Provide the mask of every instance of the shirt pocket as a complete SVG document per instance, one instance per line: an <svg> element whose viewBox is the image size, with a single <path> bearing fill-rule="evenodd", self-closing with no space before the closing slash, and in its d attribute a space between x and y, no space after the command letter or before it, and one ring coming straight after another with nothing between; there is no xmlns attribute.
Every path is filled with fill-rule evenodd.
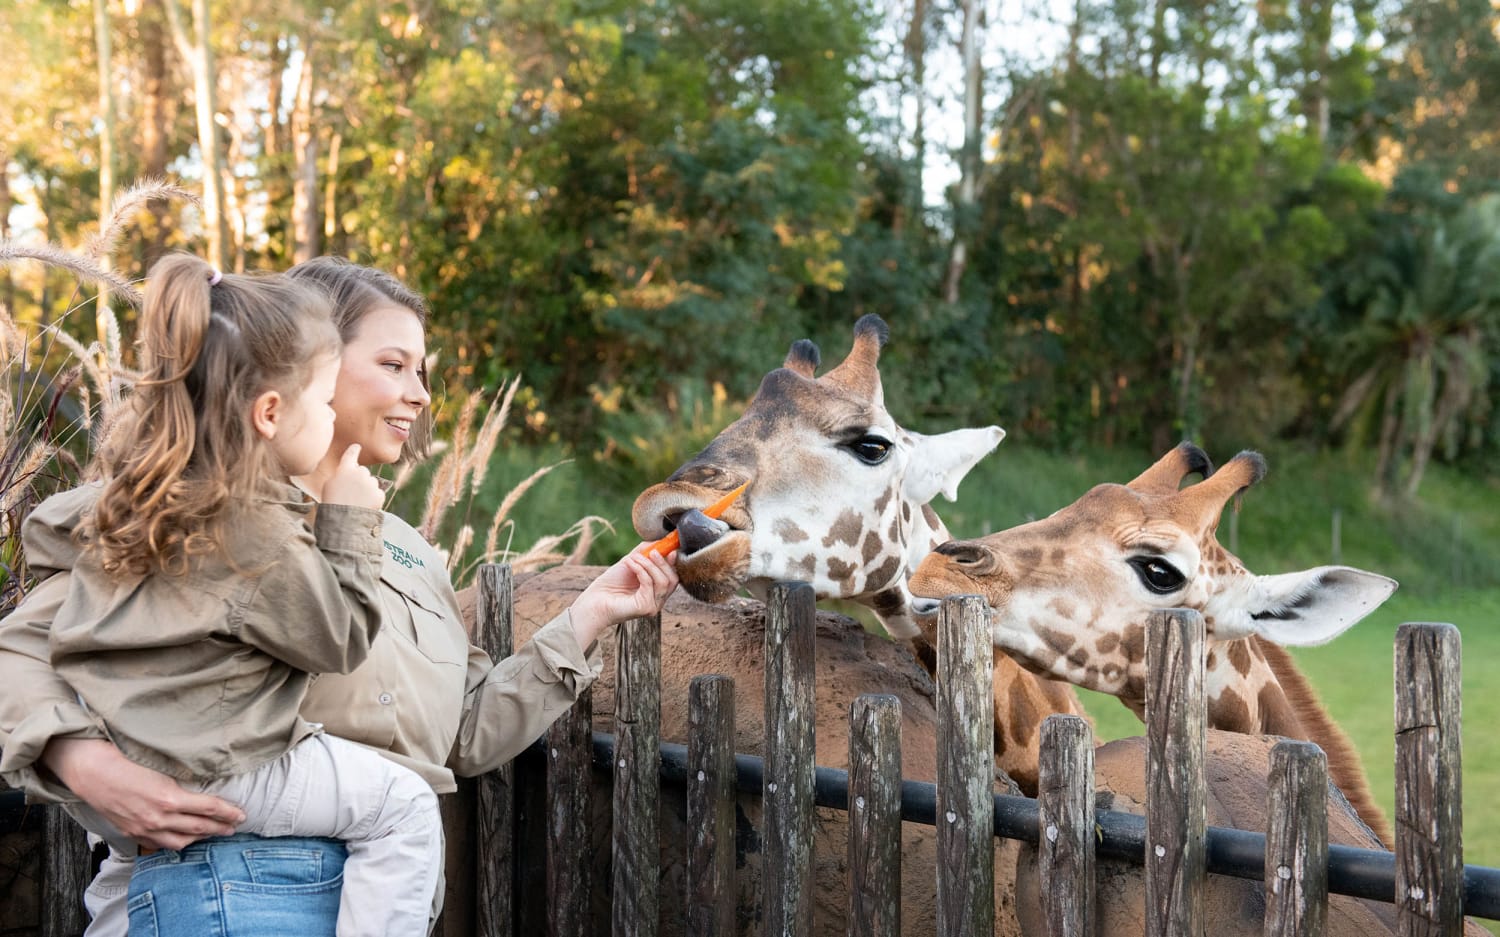
<svg viewBox="0 0 1500 937"><path fill-rule="evenodd" d="M434 663L454 665L462 670L467 667L468 649L467 636L451 607L420 577L396 574L387 569L381 576L382 585L388 594L384 604L388 614L402 616L407 620L396 623L394 630L400 637L416 647L423 656Z"/></svg>

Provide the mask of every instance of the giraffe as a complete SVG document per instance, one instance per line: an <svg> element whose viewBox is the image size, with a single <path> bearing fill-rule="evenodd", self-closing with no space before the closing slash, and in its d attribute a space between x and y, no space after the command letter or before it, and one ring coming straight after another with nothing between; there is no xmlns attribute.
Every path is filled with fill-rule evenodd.
<svg viewBox="0 0 1500 937"><path fill-rule="evenodd" d="M1145 621L1152 610L1187 606L1203 613L1207 635L1205 684L1210 728L1233 732L1283 736L1316 742L1328 754L1330 775L1364 822L1389 845L1387 822L1374 800L1353 746L1325 710L1283 646L1315 645L1333 639L1384 602L1398 586L1393 579L1349 567L1327 566L1281 575L1255 576L1215 540L1220 513L1229 500L1264 477L1266 465L1260 454L1243 451L1215 472L1203 450L1184 442L1127 485L1102 484L1047 518L978 539L945 543L921 563L910 584L915 594L929 599L960 593L979 593L989 603L994 643L1028 669L1117 697L1140 716L1145 712ZM1189 474L1203 475L1203 481L1178 490Z"/></svg>
<svg viewBox="0 0 1500 937"><path fill-rule="evenodd" d="M810 582L819 599L846 599L868 606L891 638L908 642L931 671L934 616L915 614L907 581L917 562L951 535L929 503L940 493L952 501L965 474L1004 437L1000 427L969 428L928 436L898 427L885 406L877 359L890 334L880 317L868 314L855 323L852 348L843 361L819 377L820 352L808 339L793 343L782 367L767 374L743 415L664 482L646 489L635 502L632 520L639 535L651 540L675 528L682 537L677 569L686 592L703 602L723 602L743 588L763 601L770 584L788 579ZM997 652L994 688L997 763L1027 794L1036 792L1039 724L1052 712L1082 714L1076 695L1065 683L1037 679ZM748 480L750 489L717 520L706 518L699 509Z"/></svg>

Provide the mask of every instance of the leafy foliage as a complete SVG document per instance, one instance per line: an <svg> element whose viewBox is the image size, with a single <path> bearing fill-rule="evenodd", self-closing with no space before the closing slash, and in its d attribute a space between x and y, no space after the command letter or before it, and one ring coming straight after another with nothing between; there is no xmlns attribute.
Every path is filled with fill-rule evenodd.
<svg viewBox="0 0 1500 937"><path fill-rule="evenodd" d="M893 325L885 381L905 420L924 429L997 421L1027 442L1069 451L1100 444L1156 449L1187 434L1215 447L1345 439L1380 449L1383 392L1405 373L1380 485L1412 492L1429 458L1485 469L1500 450L1493 336L1487 317L1426 330L1447 335L1407 369L1377 365L1412 316L1455 317L1482 254L1456 247L1460 210L1500 179L1492 138L1500 49L1488 0L1433 4L1355 0L1182 3L1178 0L1089 0L1070 6L1060 47L985 58L984 153L972 202L931 190L942 53L960 10L926 3L907 8L858 0L690 0L675 5L604 0L320 4L225 0L214 5L221 115L238 264L277 267L312 249L344 253L400 274L433 301L437 380L453 427L469 398L525 372L516 434L523 441L628 464L578 466L585 475L641 471L631 443L651 419L689 420L673 403L718 385L727 401L743 400L797 337L838 349L859 314L878 312ZM0 117L8 186L0 188L0 221L29 219L44 241L81 243L95 215L98 92L76 62L93 54L85 10L26 0L0 12L27 56L18 106ZM114 15L123 178L155 166L197 173L188 89L155 0ZM191 211L177 224L153 202L140 208L122 269L143 269L155 252L202 236ZM82 298L70 282L27 274L9 282L45 323ZM945 283L956 234L968 256L952 298ZM1437 253L1449 252L1452 274L1419 272Z"/></svg>

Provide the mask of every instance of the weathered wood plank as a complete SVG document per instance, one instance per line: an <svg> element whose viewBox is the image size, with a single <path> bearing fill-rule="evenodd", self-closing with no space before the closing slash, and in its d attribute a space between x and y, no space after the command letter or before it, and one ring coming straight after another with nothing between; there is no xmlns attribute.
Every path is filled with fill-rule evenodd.
<svg viewBox="0 0 1500 937"><path fill-rule="evenodd" d="M1461 787L1461 643L1458 629L1451 624L1407 623L1398 628L1395 658L1396 712L1396 900L1398 908L1398 933L1406 937L1461 934L1462 927L1463 877Z"/></svg>
<svg viewBox="0 0 1500 937"><path fill-rule="evenodd" d="M1038 860L1044 913L1051 937L1092 937L1094 932L1095 894L1095 832L1094 743L1091 729L1085 720L1076 716L1052 715L1042 725L1039 790L1040 830Z"/></svg>
<svg viewBox="0 0 1500 937"><path fill-rule="evenodd" d="M814 752L814 689L815 595L807 583L785 582L773 585L768 596L765 635L765 780L763 789L765 897L763 932L769 937L809 937L813 928L812 867Z"/></svg>
<svg viewBox="0 0 1500 937"><path fill-rule="evenodd" d="M591 772L592 690L586 690L573 707L549 727L544 739L547 762L546 802L546 875L548 932L555 937L585 937L592 932L589 916L591 897Z"/></svg>
<svg viewBox="0 0 1500 937"><path fill-rule="evenodd" d="M937 704L939 724L937 812L937 933L957 937L989 936L994 931L993 794L993 647L985 601L979 596L963 595L944 598L939 614Z"/></svg>
<svg viewBox="0 0 1500 937"><path fill-rule="evenodd" d="M475 886L476 880L471 871L476 863L477 852L475 839L476 778L456 778L456 791L438 796L438 800L444 839L445 896L442 910L432 929L432 937L466 937L474 932L474 920L476 907Z"/></svg>
<svg viewBox="0 0 1500 937"><path fill-rule="evenodd" d="M516 851L515 820L515 771L512 763L507 764L476 779L476 816L475 919L477 932L492 937L511 937L515 936L514 887L514 862ZM485 564L478 569L475 643L496 662L513 654L513 575L509 564Z"/></svg>
<svg viewBox="0 0 1500 937"><path fill-rule="evenodd" d="M686 931L692 937L730 937L735 933L734 828L735 794L735 711L734 680L724 675L699 675L692 679L689 692L689 717L687 803L687 872Z"/></svg>
<svg viewBox="0 0 1500 937"><path fill-rule="evenodd" d="M85 831L59 806L44 807L42 904L41 937L76 937L83 932L88 923L88 917L82 902L83 894L93 875L92 854L87 842Z"/></svg>
<svg viewBox="0 0 1500 937"><path fill-rule="evenodd" d="M1267 907L1264 933L1269 937L1322 937L1326 927L1328 890L1327 873L1328 842L1327 819L1328 776L1326 755L1317 745L1308 742L1282 741L1272 750L1269 783L1265 879Z"/></svg>
<svg viewBox="0 0 1500 937"><path fill-rule="evenodd" d="M901 708L898 696L867 693L858 697L851 706L849 749L849 826L848 859L849 906L848 934L852 937L893 937L900 932L901 891L900 818L901 772Z"/></svg>
<svg viewBox="0 0 1500 937"><path fill-rule="evenodd" d="M629 620L620 626L617 642L616 725L617 741L614 770L612 852L612 934L616 937L655 937L659 928L659 884L660 668L661 664L660 615Z"/></svg>
<svg viewBox="0 0 1500 937"><path fill-rule="evenodd" d="M1146 711L1147 733L1147 826L1146 893L1147 937L1202 937L1205 925L1204 905L1206 796L1204 777L1204 752L1206 741L1206 712L1204 692L1204 622L1199 612L1185 608L1153 612L1148 621Z"/></svg>

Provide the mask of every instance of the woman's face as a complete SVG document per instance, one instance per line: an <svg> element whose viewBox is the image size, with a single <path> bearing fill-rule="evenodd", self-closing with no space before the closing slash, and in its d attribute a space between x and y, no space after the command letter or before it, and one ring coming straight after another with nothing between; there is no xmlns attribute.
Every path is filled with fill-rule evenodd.
<svg viewBox="0 0 1500 937"><path fill-rule="evenodd" d="M359 462L364 465L396 463L417 416L428 407L431 398L420 379L425 357L425 337L422 323L414 312L393 302L373 307L359 322L357 330L344 347L332 405L336 416L330 458L338 458L350 444L362 446Z"/></svg>

